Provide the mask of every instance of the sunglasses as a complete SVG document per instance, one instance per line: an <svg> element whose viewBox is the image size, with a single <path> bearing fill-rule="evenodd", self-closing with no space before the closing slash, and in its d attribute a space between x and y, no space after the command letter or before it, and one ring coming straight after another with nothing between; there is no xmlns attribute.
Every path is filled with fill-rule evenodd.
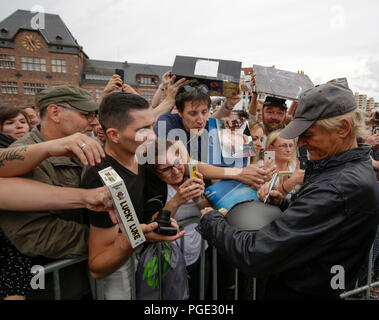
<svg viewBox="0 0 379 320"><path fill-rule="evenodd" d="M82 114L86 117L89 122L92 122L98 115L98 111L89 112L80 110L73 107L68 106L60 105L57 104L57 106L65 109L72 110L76 111Z"/></svg>

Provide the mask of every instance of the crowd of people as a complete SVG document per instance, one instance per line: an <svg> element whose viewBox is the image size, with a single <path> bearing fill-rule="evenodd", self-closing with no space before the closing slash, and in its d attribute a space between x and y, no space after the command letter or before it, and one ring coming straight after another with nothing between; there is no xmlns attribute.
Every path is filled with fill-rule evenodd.
<svg viewBox="0 0 379 320"><path fill-rule="evenodd" d="M210 297L211 266L212 262L211 246L218 248L218 299L232 299L236 289L234 267L238 268L245 278L241 293L243 298L250 297L249 284L252 277L259 279L259 299L277 299L338 298L341 290L349 287L363 274L369 251L374 242L374 277L378 277L379 167L379 133L373 134L373 127L379 124L375 109L368 121L358 109L351 89L332 83L320 85L303 93L299 100L290 102L280 98L268 96L262 101L254 91L255 79L254 73L249 87L241 83L237 96L225 98L216 110L211 110L212 103L207 87L195 80L178 79L167 71L150 104L117 75L113 75L97 102L82 88L64 85L44 89L37 94L34 106L0 106L0 183L2 187L0 208L0 299L52 299L52 279L47 277L45 290L31 290L32 265L43 265L61 259L88 256L88 260L61 270L61 293L63 299L81 299L91 296L89 276L102 282L105 300L129 300L132 296L131 274L145 245L133 248L127 236L120 231L109 191L104 186L98 172L111 166L124 181L147 242L167 241L181 247L186 265L189 288L189 299L199 299L201 266L200 260L202 240L205 240L205 297ZM242 231L228 224L225 218L227 210L216 210L204 195L205 188L224 178L237 180L254 189L262 202L269 194L268 203L279 206L283 213L279 218L257 231ZM225 166L215 162L209 163L210 122L211 118L222 120L237 144L253 144L254 153L242 164ZM156 219L160 208L171 212L171 225L179 230L175 236L165 236L154 232L158 226ZM346 286L335 288L330 286L333 266L343 266ZM236 110L243 90L249 90L250 102L248 110ZM278 180L273 190L268 189L275 172L287 177ZM305 165L299 161L299 148L305 148L308 155ZM197 174L191 177L188 164L196 162ZM198 218L197 222L181 227L181 223L190 218ZM273 152L275 156L266 162L264 152Z"/></svg>

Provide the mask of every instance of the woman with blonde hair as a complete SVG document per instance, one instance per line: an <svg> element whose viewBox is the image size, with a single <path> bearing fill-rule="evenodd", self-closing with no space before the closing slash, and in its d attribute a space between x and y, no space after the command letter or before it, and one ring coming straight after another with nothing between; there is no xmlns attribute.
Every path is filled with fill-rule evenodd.
<svg viewBox="0 0 379 320"><path fill-rule="evenodd" d="M278 171L283 173L285 172L291 176L287 179L279 179L278 184L278 190L285 196L292 192L292 191L296 190L297 186L303 184L304 176L304 170L300 169L299 161L296 161L295 141L292 139L285 139L279 136L283 129L281 129L273 132L268 136L266 150L269 151L275 151L275 163Z"/></svg>
<svg viewBox="0 0 379 320"><path fill-rule="evenodd" d="M263 159L262 157L264 149L263 147L264 133L264 125L260 122L252 121L254 120L248 120L248 125L250 133L257 156L251 157L250 162L251 164L255 164L259 162L258 161Z"/></svg>

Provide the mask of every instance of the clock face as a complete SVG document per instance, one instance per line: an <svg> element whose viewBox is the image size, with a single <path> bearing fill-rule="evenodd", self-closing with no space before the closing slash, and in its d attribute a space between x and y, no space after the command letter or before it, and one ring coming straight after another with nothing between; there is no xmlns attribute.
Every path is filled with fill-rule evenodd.
<svg viewBox="0 0 379 320"><path fill-rule="evenodd" d="M24 39L22 43L24 48L32 52L36 51L41 47L40 43L41 42L32 35L27 35Z"/></svg>

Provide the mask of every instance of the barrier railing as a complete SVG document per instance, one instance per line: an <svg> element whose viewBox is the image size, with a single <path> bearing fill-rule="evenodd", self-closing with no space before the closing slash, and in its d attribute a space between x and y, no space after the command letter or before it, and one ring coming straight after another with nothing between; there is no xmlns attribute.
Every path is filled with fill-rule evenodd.
<svg viewBox="0 0 379 320"><path fill-rule="evenodd" d="M60 280L59 271L64 268L73 265L87 260L89 258L86 256L85 256L73 259L65 259L53 262L48 264L44 266L44 270L45 274L53 273L53 276L54 298L56 300L61 300Z"/></svg>
<svg viewBox="0 0 379 320"><path fill-rule="evenodd" d="M45 274L53 273L54 297L55 300L61 300L60 280L59 271L64 268L87 260L87 256L74 259L65 259L50 263L44 266ZM345 292L340 295L340 299L346 299L354 296L362 292L366 292L365 297L366 301L370 299L370 290L375 287L379 287L379 281L371 282L373 258L373 246L370 251L368 262L367 283L366 285L358 288L358 282L355 289ZM200 290L199 294L200 300L204 300L205 296L205 241L202 239L200 261ZM212 280L212 299L216 301L218 297L217 278L217 249L212 246L212 270L211 274ZM90 279L94 300L104 300L104 292L102 282L90 277ZM131 298L133 301L136 297L135 286L135 273L133 268L130 274L132 287L131 290ZM200 218L191 218L180 222L179 226L184 228L186 226L192 223L198 223ZM235 272L235 292L234 299L238 301L238 286L239 282L238 275L238 270L236 267ZM254 277L253 282L253 300L256 300L257 295L256 280ZM159 269L160 288L162 288L161 270ZM181 247L183 251L185 241L183 237L181 240ZM130 259L134 262L136 258L134 254ZM130 264L134 267L134 263Z"/></svg>
<svg viewBox="0 0 379 320"><path fill-rule="evenodd" d="M370 251L368 260L367 271L367 284L364 286L358 287L358 282L357 280L356 287L356 288L345 292L340 295L341 300L342 299L346 299L357 295L363 292L366 292L364 300L370 300L371 296L371 289L377 287L379 287L379 281L372 283L372 268L374 260L374 243ZM377 232L379 233L379 226Z"/></svg>

